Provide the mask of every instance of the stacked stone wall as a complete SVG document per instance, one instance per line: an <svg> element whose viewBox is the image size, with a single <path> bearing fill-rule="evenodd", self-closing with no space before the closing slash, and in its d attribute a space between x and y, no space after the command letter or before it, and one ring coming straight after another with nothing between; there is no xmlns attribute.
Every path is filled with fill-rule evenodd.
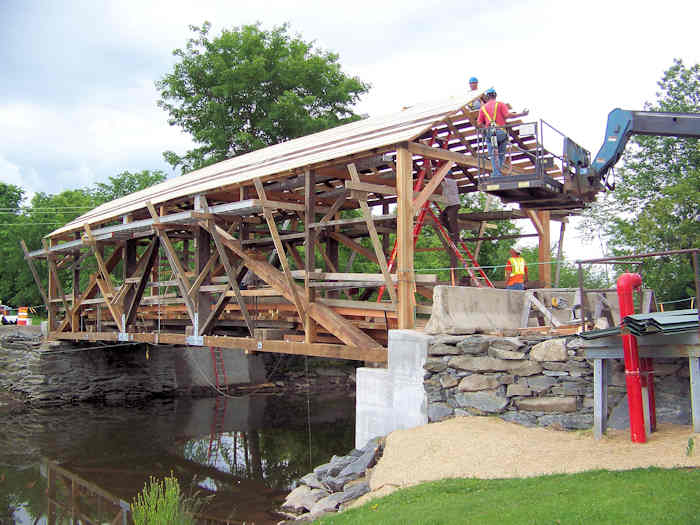
<svg viewBox="0 0 700 525"><path fill-rule="evenodd" d="M496 415L505 420L531 426L551 426L564 429L587 429L593 425L593 366L585 357L582 342L578 337L548 338L538 336L522 337L502 337L480 334L466 336L437 335L430 344L425 366L424 386L428 403L428 417L431 422L461 415ZM687 360L679 359L655 360L658 419L689 425L688 367ZM608 402L611 414L611 427L624 428L627 423L623 364L619 362L612 362Z"/></svg>

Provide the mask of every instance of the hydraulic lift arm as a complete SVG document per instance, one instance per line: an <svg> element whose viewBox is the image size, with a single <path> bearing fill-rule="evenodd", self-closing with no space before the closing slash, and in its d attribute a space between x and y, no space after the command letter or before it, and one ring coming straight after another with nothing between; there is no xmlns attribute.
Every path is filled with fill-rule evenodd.
<svg viewBox="0 0 700 525"><path fill-rule="evenodd" d="M588 168L583 172L591 178L596 177L604 179L607 173L617 162L623 153L629 138L633 135L648 135L686 137L700 137L700 114L634 111L624 110L617 108L609 113L604 143Z"/></svg>

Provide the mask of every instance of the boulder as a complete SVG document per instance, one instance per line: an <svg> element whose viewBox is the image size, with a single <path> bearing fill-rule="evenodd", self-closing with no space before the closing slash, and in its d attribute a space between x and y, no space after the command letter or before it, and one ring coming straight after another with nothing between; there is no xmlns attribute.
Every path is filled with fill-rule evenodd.
<svg viewBox="0 0 700 525"><path fill-rule="evenodd" d="M479 357L465 356L459 356L450 359L448 363L450 367L461 370L465 370L475 372L502 371L508 370L512 362L505 360L483 356Z"/></svg>
<svg viewBox="0 0 700 525"><path fill-rule="evenodd" d="M500 386L501 382L499 376L493 375L472 374L462 379L458 386L459 391L466 392L471 392L485 390L492 390Z"/></svg>
<svg viewBox="0 0 700 525"><path fill-rule="evenodd" d="M429 422L434 422L441 421L448 418L452 416L454 412L453 408L446 404L447 403L438 402L436 403L430 403L428 407L428 418Z"/></svg>
<svg viewBox="0 0 700 525"><path fill-rule="evenodd" d="M311 472L300 479L300 483L301 483L311 488L320 489L324 489L321 483L314 472Z"/></svg>
<svg viewBox="0 0 700 525"><path fill-rule="evenodd" d="M568 355L566 345L566 340L563 338L557 338L544 341L533 346L530 352L530 359L537 361L567 361Z"/></svg>
<svg viewBox="0 0 700 525"><path fill-rule="evenodd" d="M533 415L522 412L514 411L508 411L498 416L502 419L506 421L519 424L528 427L537 427L537 418Z"/></svg>
<svg viewBox="0 0 700 525"><path fill-rule="evenodd" d="M448 374L445 374L440 376L439 380L442 387L442 388L446 389L451 388L456 386L459 382L456 378Z"/></svg>
<svg viewBox="0 0 700 525"><path fill-rule="evenodd" d="M508 373L518 376L530 376L538 374L542 372L542 367L538 363L528 360L521 361L505 361L508 365Z"/></svg>
<svg viewBox="0 0 700 525"><path fill-rule="evenodd" d="M519 396L530 396L532 393L532 391L526 384L518 383L514 384L508 385L506 393L506 397Z"/></svg>
<svg viewBox="0 0 700 525"><path fill-rule="evenodd" d="M526 344L517 337L501 337L491 341L489 349L496 349L510 351L516 351L520 349Z"/></svg>
<svg viewBox="0 0 700 525"><path fill-rule="evenodd" d="M525 358L525 353L521 352L503 349L496 347L490 346L488 350L488 356L498 359L509 360L521 360Z"/></svg>
<svg viewBox="0 0 700 525"><path fill-rule="evenodd" d="M541 393L546 391L555 384L558 382L555 378L546 376L533 376L527 378L526 381L528 387L537 393Z"/></svg>
<svg viewBox="0 0 700 525"><path fill-rule="evenodd" d="M428 355L432 356L453 355L460 355L462 352L457 346L448 344L437 343L430 346L428 351Z"/></svg>
<svg viewBox="0 0 700 525"><path fill-rule="evenodd" d="M575 412L577 409L577 398L573 397L543 397L539 398L520 399L516 401L517 407L521 410L541 412Z"/></svg>
<svg viewBox="0 0 700 525"><path fill-rule="evenodd" d="M573 414L548 414L538 418L538 424L541 426L551 426L567 430L583 430L591 428L593 424L593 415L589 413L587 414L575 413Z"/></svg>
<svg viewBox="0 0 700 525"><path fill-rule="evenodd" d="M369 492L369 486L367 482L350 485L347 491L337 492L323 498L318 501L309 509L312 514L323 512L332 512L336 510L339 505L358 498L368 492Z"/></svg>
<svg viewBox="0 0 700 525"><path fill-rule="evenodd" d="M329 492L322 489L312 489L305 485L300 485L289 494L281 508L285 511L297 513L303 512L312 508L316 502L328 496Z"/></svg>
<svg viewBox="0 0 700 525"><path fill-rule="evenodd" d="M494 338L493 336L481 335L473 335L463 339L462 341L457 344L457 348L459 349L461 354L465 354L476 355L485 354Z"/></svg>
<svg viewBox="0 0 700 525"><path fill-rule="evenodd" d="M428 358L425 363L423 367L427 371L435 373L444 371L447 367L447 363L445 363L442 359L436 358Z"/></svg>
<svg viewBox="0 0 700 525"><path fill-rule="evenodd" d="M501 413L508 403L508 399L499 395L495 389L475 392L461 392L456 394L455 399L460 407L473 408L488 413Z"/></svg>

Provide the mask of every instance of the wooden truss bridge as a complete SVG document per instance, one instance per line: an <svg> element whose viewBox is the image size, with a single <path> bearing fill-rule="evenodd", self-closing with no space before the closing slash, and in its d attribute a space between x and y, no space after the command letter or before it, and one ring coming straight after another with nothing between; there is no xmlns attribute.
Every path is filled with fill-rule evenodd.
<svg viewBox="0 0 700 525"><path fill-rule="evenodd" d="M80 341L130 341L157 344L200 345L258 351L346 358L374 362L386 361L387 329L420 327L421 315L430 313L430 305L416 303L416 294L430 298L438 276L414 273L414 219L423 209L438 215L443 201L440 185L448 171L456 178L460 193L485 191L521 205L507 216L530 217L540 237L540 260L549 261L549 219L565 220L566 214L590 201L597 190L581 177L565 156L544 149L535 124L508 122L511 143L504 180L490 180L491 166L469 100L453 98L439 103L418 105L389 116L370 118L232 158L102 205L49 234L40 250L24 251L48 309L50 338ZM350 265L357 255L375 264L375 273L351 273L339 256L341 244L350 250ZM48 283L45 289L34 262L38 259L47 261ZM387 289L380 301L367 301L368 293L381 287ZM395 255L390 262L387 256L395 233ZM544 282L551 281L548 264L544 266ZM483 214L489 220L498 213Z"/></svg>

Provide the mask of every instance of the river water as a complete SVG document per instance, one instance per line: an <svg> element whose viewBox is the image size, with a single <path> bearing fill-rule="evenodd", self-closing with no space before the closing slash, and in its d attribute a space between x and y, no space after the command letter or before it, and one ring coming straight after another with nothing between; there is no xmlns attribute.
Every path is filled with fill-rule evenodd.
<svg viewBox="0 0 700 525"><path fill-rule="evenodd" d="M0 525L16 524L88 523L121 523L119 501L130 503L152 475L160 479L170 475L177 478L184 494L205 502L198 512L215 523L273 524L283 519L273 513L299 478L335 454L343 455L354 447L354 399L349 397L287 396L272 395L231 398L179 398L151 401L146 404L120 407L86 404L30 410L20 414L0 415Z"/></svg>

